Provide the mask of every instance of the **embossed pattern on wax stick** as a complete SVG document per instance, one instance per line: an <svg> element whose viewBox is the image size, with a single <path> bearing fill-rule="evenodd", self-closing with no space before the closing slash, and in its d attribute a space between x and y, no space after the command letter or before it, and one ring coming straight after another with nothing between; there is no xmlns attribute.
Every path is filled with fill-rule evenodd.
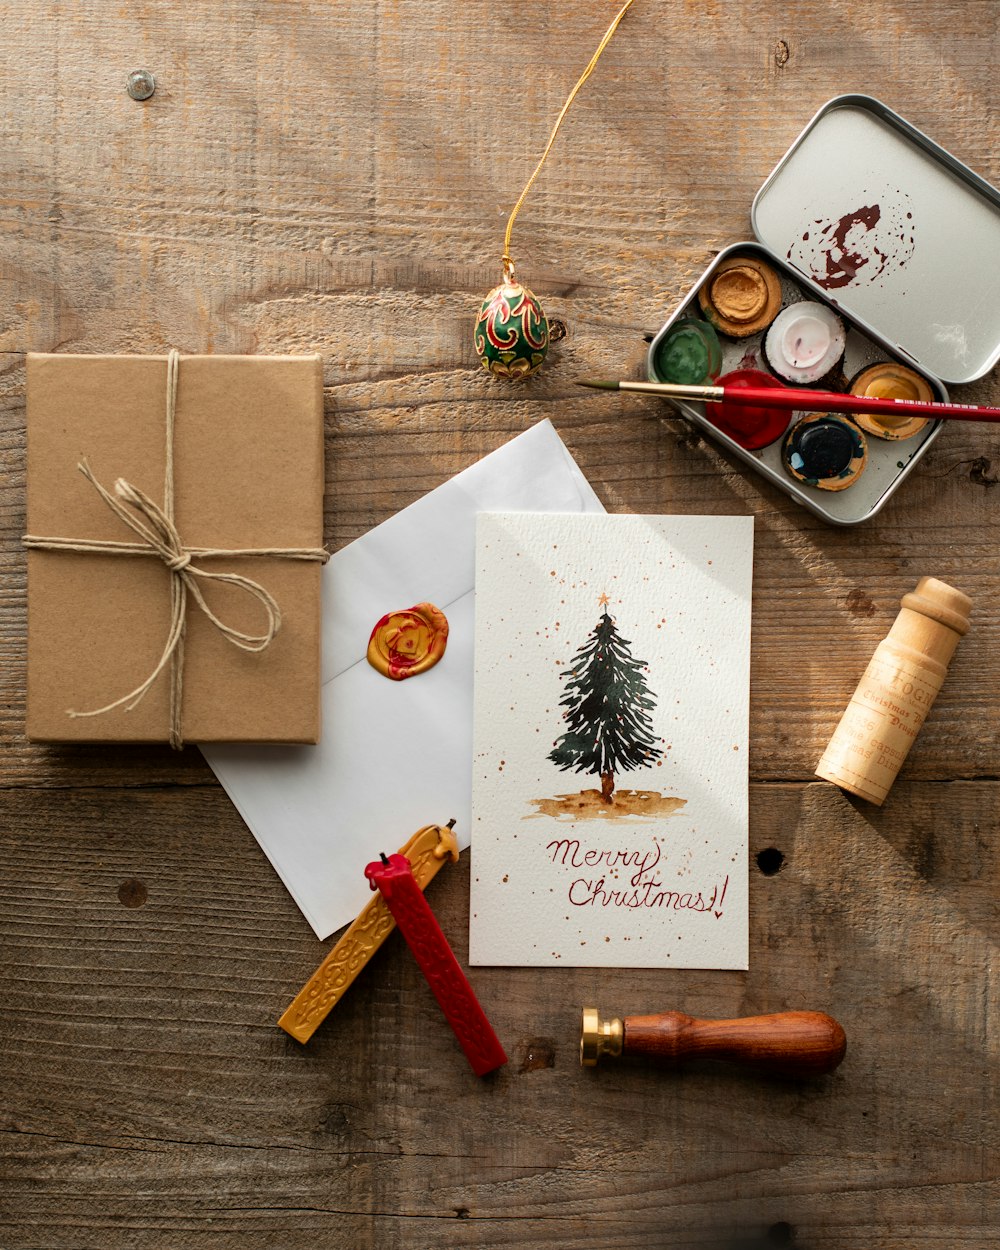
<svg viewBox="0 0 1000 1250"><path fill-rule="evenodd" d="M277 1022L292 1037L304 1045L345 994L359 974L396 926L393 918L381 894L376 893L348 928ZM399 851L411 861L413 876L421 890L425 889L446 860L457 862L459 853L451 821L448 826L428 825L416 832Z"/></svg>

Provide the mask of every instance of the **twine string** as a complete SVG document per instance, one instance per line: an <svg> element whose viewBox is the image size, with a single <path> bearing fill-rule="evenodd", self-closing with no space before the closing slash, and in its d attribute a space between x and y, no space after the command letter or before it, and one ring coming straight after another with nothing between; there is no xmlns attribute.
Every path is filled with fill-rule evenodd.
<svg viewBox="0 0 1000 1250"><path fill-rule="evenodd" d="M567 98L558 116L542 154L535 168L510 214L505 231L503 255L501 259L505 281L514 281L515 265L510 253L512 231L517 215L539 174L554 143L563 121L578 93L594 70L601 56L634 0L627 0L608 28L591 59Z"/></svg>
<svg viewBox="0 0 1000 1250"><path fill-rule="evenodd" d="M170 578L171 596L171 623L179 621L175 644L169 655L170 671L170 744L173 749L180 749L182 742L180 725L183 687L183 667L186 630L186 597L188 586L183 577L183 570L191 564L188 556L186 565L177 563L186 553L179 551L167 565L175 575ZM179 376L180 354L173 349L168 354L166 396L164 498L163 517L176 536L174 525L174 475L173 464L175 416Z"/></svg>
<svg viewBox="0 0 1000 1250"><path fill-rule="evenodd" d="M123 706L126 711L133 711L166 668L171 666L170 745L178 750L183 744L181 729L184 648L188 595L226 640L243 651L259 653L270 645L281 626L281 609L272 595L256 581L233 572L213 572L200 567L193 561L219 557L273 557L326 563L330 555L324 548L248 548L238 549L185 547L174 522L174 430L180 355L172 350L168 357L166 414L166 457L163 509L127 479L116 479L113 495L98 481L85 458L77 466L114 514L142 540L135 542L26 535L23 540L26 548L128 556L159 557L170 572L171 598L170 626L162 652L151 673L133 690L102 707L87 711L68 710L70 718L99 716ZM258 601L264 609L267 627L259 634L246 633L225 622L209 607L198 581L230 584Z"/></svg>

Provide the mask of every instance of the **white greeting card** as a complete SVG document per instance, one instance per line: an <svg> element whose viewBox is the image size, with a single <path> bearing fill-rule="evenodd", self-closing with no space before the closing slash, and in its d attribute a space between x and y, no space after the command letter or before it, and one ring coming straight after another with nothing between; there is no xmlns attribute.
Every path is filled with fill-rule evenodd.
<svg viewBox="0 0 1000 1250"><path fill-rule="evenodd" d="M470 960L471 964L746 968L748 952L747 857L747 761L753 517L503 514L480 514L477 528L475 715Z"/></svg>

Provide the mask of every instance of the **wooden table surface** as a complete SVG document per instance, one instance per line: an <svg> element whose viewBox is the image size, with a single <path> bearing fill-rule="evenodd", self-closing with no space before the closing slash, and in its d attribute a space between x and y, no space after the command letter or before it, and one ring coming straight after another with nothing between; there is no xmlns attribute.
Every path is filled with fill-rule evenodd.
<svg viewBox="0 0 1000 1250"><path fill-rule="evenodd" d="M997 1055L1000 827L997 518L1000 442L996 428L951 425L876 521L848 532L826 527L651 403L577 390L578 375L642 372L643 332L656 328L719 247L748 236L752 195L818 105L845 90L875 93L992 181L1000 181L996 72L1000 7L996 2L638 0L575 106L514 233L521 274L570 330L539 378L520 389L492 382L474 364L470 320L496 275L506 215L614 5L505 6L474 0L270 0L197 6L170 0L119 6L28 0L6 16L0 96L0 657L0 1134L0 1245L5 1250L507 1247L511 1250L712 1246L718 1230L771 1231L771 1243L832 1250L996 1247L999 1235ZM324 353L327 421L326 542L335 550L544 416L551 419L610 511L756 515L751 747L751 967L749 973L476 969L475 982L512 1059L501 1075L480 1083L469 1073L407 951L392 941L307 1049L288 1039L274 1021L323 951L196 749L44 748L24 739L24 351L159 352ZM975 621L910 761L883 810L850 800L811 775L819 753L901 596L924 573L951 580L975 599ZM578 1008L590 999L621 1013L674 1007L709 1016L815 1006L841 1018L850 1036L847 1062L827 1080L794 1084L703 1068L676 1075L624 1064L583 1073L577 1064ZM430 887L445 928L465 955L468 860ZM123 81L139 65L157 75L154 98L134 103ZM996 374L958 393L1000 405ZM764 875L754 857L768 847L785 856L779 873Z"/></svg>

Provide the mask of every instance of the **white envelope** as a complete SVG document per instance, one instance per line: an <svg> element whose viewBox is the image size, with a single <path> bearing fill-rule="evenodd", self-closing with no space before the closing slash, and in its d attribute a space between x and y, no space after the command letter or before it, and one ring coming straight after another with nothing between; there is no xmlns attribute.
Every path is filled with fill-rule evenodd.
<svg viewBox="0 0 1000 1250"><path fill-rule="evenodd" d="M475 515L485 511L602 512L603 506L547 419L530 429L334 555L323 573L322 741L318 746L205 745L203 754L320 939L352 920L371 896L363 867L381 851L394 852L421 826L455 819L460 846L468 846L471 832ZM450 626L446 655L430 672L402 681L388 681L366 662L371 629L385 613L430 601L445 612Z"/></svg>

